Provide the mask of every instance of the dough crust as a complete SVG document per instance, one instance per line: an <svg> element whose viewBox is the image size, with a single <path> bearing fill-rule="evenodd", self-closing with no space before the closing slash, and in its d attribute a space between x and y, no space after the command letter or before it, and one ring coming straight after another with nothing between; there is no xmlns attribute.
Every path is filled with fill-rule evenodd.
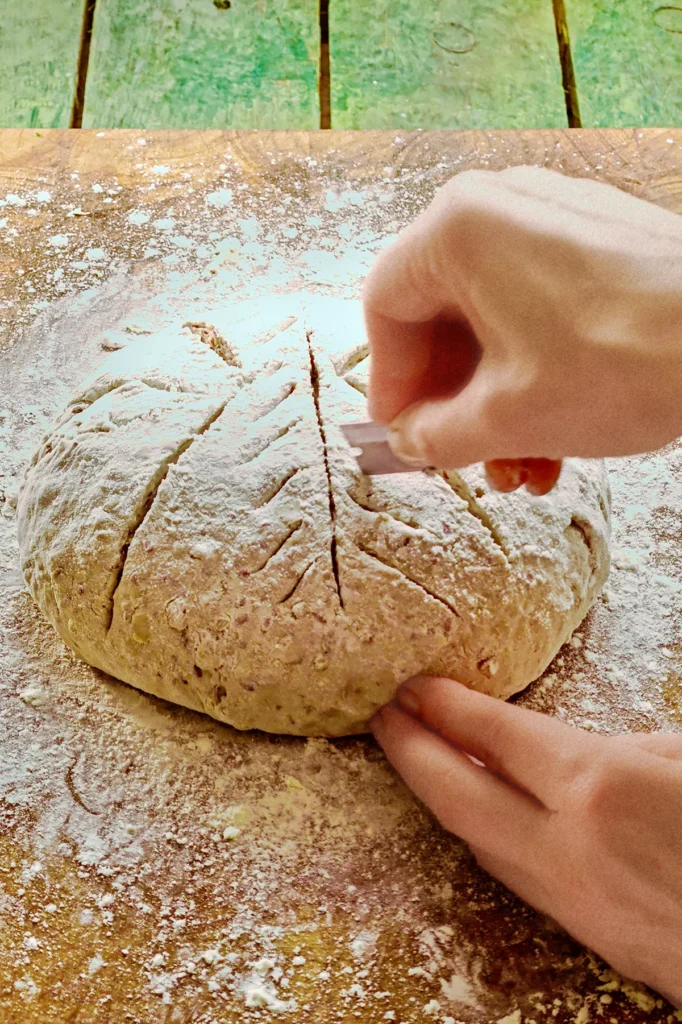
<svg viewBox="0 0 682 1024"><path fill-rule="evenodd" d="M137 340L110 356L74 397L34 455L19 499L18 518L22 566L31 594L65 642L85 661L140 689L244 729L332 737L364 731L371 713L391 698L400 682L414 673L442 674L505 699L540 675L586 613L608 575L609 489L604 466L596 461L567 460L558 487L546 498L490 493L479 466L451 474L408 474L369 479L361 476L338 425L366 417L364 392L367 355L359 307L353 302L285 298L238 304L209 328L195 325Z"/></svg>

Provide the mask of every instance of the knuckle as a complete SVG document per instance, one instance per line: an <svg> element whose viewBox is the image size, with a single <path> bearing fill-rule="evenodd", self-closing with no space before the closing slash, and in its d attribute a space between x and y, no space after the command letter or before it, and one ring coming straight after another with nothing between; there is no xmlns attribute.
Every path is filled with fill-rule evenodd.
<svg viewBox="0 0 682 1024"><path fill-rule="evenodd" d="M511 392L503 382L491 382L486 394L482 397L479 412L479 418L486 432L497 435L508 432L510 424L515 422L513 418L516 411L516 407L519 402L515 394Z"/></svg>
<svg viewBox="0 0 682 1024"><path fill-rule="evenodd" d="M361 288L361 299L365 307L370 308L374 306L378 283L378 275L380 272L378 269L379 262L382 258L380 254L375 263L370 270L365 279Z"/></svg>
<svg viewBox="0 0 682 1024"><path fill-rule="evenodd" d="M361 295L362 302L366 309L382 313L387 311L390 306L391 289L396 259L393 246L378 255L362 286Z"/></svg>
<svg viewBox="0 0 682 1024"><path fill-rule="evenodd" d="M619 816L630 801L629 797L632 791L632 783L631 774L625 762L619 757L603 756L576 773L572 787L573 801L582 815L598 828L604 826L607 831L611 828L614 812Z"/></svg>
<svg viewBox="0 0 682 1024"><path fill-rule="evenodd" d="M510 220L508 210L509 203L508 188L508 181L503 172L495 172L479 169L472 169L456 175L438 194L434 202L439 208L438 212L447 218L447 222L457 228L458 240L466 246L486 236L487 230L502 222L506 223Z"/></svg>
<svg viewBox="0 0 682 1024"><path fill-rule="evenodd" d="M507 364L504 368L490 372L485 393L481 398L477 417L480 430L499 444L501 450L511 453L513 457L524 458L528 456L527 446L533 445L533 428L538 418L534 411L536 404L534 383L520 365Z"/></svg>
<svg viewBox="0 0 682 1024"><path fill-rule="evenodd" d="M425 463L430 466L437 466L442 459L443 452L442 446L437 437L432 436L429 430L422 425L420 425L415 429L414 436L415 445Z"/></svg>
<svg viewBox="0 0 682 1024"><path fill-rule="evenodd" d="M361 294L365 310L379 314L387 318L417 322L428 319L439 311L444 283L447 279L440 268L440 246L426 225L415 222L401 233L392 245L378 256L364 283Z"/></svg>
<svg viewBox="0 0 682 1024"><path fill-rule="evenodd" d="M479 208L482 196L489 189L492 179L490 172L479 169L471 169L461 172L450 179L437 195L436 200L446 200L451 207L462 211Z"/></svg>
<svg viewBox="0 0 682 1024"><path fill-rule="evenodd" d="M468 251L481 234L481 221L492 216L498 216L491 209L490 203L491 185L491 173L479 170L470 170L459 174L449 181L436 195L428 212L433 223L437 225L440 234L449 237L451 244L448 248L453 256L464 250Z"/></svg>

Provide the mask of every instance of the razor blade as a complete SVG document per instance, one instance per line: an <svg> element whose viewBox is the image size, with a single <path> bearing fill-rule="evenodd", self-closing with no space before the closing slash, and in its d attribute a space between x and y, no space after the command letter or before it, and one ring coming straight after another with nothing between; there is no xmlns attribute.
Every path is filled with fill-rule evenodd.
<svg viewBox="0 0 682 1024"><path fill-rule="evenodd" d="M411 466L399 459L393 452L388 443L387 436L388 432L386 427L373 422L341 424L341 430L352 449L359 467L363 474L370 476L389 474L422 472L421 468Z"/></svg>

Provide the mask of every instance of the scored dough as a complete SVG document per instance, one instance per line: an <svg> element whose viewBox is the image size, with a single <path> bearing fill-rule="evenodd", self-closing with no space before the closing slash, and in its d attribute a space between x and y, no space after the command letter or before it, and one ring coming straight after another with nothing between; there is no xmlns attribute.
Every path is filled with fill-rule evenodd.
<svg viewBox="0 0 682 1024"><path fill-rule="evenodd" d="M609 487L601 462L567 459L558 486L546 497L490 492L479 466L450 474L423 473L367 478L360 473L339 424L364 419L367 352L358 304L297 296L239 303L204 327L194 324L137 340L109 356L80 389L45 438L29 466L17 509L22 567L32 596L66 643L84 660L133 686L236 726L292 734L337 736L363 731L372 712L392 697L401 681L416 673L442 674L499 697L508 697L539 676L586 613L608 574Z"/></svg>

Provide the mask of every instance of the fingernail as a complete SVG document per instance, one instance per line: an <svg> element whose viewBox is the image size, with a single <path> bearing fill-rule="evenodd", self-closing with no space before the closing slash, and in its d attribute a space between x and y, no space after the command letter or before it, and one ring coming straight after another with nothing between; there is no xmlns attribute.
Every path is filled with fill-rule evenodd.
<svg viewBox="0 0 682 1024"><path fill-rule="evenodd" d="M414 717L419 717L421 713L421 707L419 699L416 693L404 685L398 692L396 696L396 701L403 710Z"/></svg>
<svg viewBox="0 0 682 1024"><path fill-rule="evenodd" d="M394 454L408 465L423 468L427 466L428 462L415 438L411 428L413 417L409 410L395 418L390 425L387 432L387 440Z"/></svg>

